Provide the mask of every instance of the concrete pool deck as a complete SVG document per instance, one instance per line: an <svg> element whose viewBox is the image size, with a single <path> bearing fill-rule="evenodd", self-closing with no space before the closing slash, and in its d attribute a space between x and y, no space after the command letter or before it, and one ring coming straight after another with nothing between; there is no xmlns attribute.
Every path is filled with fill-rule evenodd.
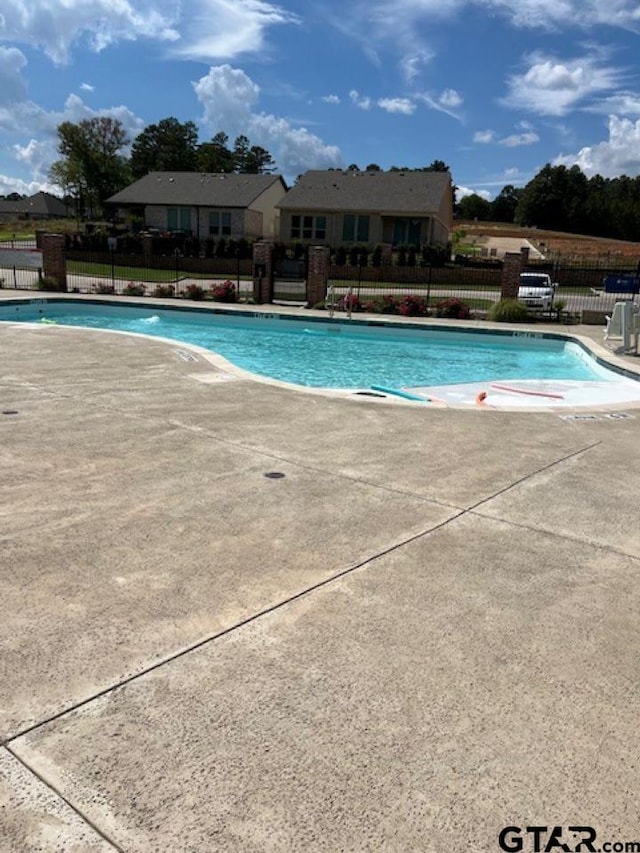
<svg viewBox="0 0 640 853"><path fill-rule="evenodd" d="M632 408L567 417L566 413L444 409L308 394L240 378L214 382L210 361L187 361L163 341L65 328L0 328L2 500L0 631L0 850L5 851L327 851L346 850L495 851L502 827L590 825L601 842L640 841L639 693L640 533L637 522L640 411ZM601 340L602 329L578 329Z"/></svg>

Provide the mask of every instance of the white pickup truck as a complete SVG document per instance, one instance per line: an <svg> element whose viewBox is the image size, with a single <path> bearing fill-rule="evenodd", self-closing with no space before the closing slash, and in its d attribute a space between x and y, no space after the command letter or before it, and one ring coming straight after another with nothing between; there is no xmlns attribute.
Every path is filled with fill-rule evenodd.
<svg viewBox="0 0 640 853"><path fill-rule="evenodd" d="M547 313L552 310L555 292L556 283L552 283L551 278L548 273L532 272L525 272L520 274L520 280L518 294L518 300L524 303L530 310L546 312Z"/></svg>

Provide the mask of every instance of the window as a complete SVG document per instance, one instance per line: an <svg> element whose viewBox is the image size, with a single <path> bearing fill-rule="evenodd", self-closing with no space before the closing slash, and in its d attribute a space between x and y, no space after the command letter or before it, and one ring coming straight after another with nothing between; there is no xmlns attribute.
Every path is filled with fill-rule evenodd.
<svg viewBox="0 0 640 853"><path fill-rule="evenodd" d="M173 208L167 208L167 230L172 231L180 231L191 232L191 208L187 207Z"/></svg>
<svg viewBox="0 0 640 853"><path fill-rule="evenodd" d="M292 215L291 222L291 239L322 240L326 238L326 216L298 215Z"/></svg>
<svg viewBox="0 0 640 853"><path fill-rule="evenodd" d="M421 242L421 230L422 220L418 219L407 219L399 218L394 221L393 245L397 245L406 244L419 246Z"/></svg>
<svg viewBox="0 0 640 853"><path fill-rule="evenodd" d="M229 212L214 211L209 213L209 234L213 236L227 236L231 234L231 213Z"/></svg>
<svg viewBox="0 0 640 853"><path fill-rule="evenodd" d="M369 241L369 235L370 217L366 215L345 214L343 218L343 233L342 238L344 242L358 242L365 243Z"/></svg>

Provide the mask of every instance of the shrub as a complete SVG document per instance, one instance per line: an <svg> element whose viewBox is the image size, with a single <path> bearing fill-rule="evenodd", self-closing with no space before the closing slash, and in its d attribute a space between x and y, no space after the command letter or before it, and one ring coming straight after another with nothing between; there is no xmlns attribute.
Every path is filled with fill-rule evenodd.
<svg viewBox="0 0 640 853"><path fill-rule="evenodd" d="M470 315L470 306L458 298L450 298L437 303L435 307L435 313L437 317L461 319L467 319Z"/></svg>
<svg viewBox="0 0 640 853"><path fill-rule="evenodd" d="M130 281L123 289L123 295L132 296L144 296L146 290L146 286L141 283L137 283Z"/></svg>
<svg viewBox="0 0 640 853"><path fill-rule="evenodd" d="M347 256L345 247L341 246L336 250L335 257L335 264L339 266L343 266L346 264L346 260Z"/></svg>
<svg viewBox="0 0 640 853"><path fill-rule="evenodd" d="M213 301L229 303L234 303L238 301L238 295L235 284L231 280L227 280L221 283L215 283L211 285L209 296Z"/></svg>
<svg viewBox="0 0 640 853"><path fill-rule="evenodd" d="M493 304L489 310L487 315L487 319L499 322L526 322L529 318L529 312L527 306L515 299L505 299Z"/></svg>
<svg viewBox="0 0 640 853"><path fill-rule="evenodd" d="M427 316L428 312L426 301L424 298L412 295L408 295L403 298L398 307L399 313L404 316Z"/></svg>
<svg viewBox="0 0 640 853"><path fill-rule="evenodd" d="M190 284L186 286L184 293L184 298L195 300L203 300L205 294L204 289L200 286L196 284Z"/></svg>
<svg viewBox="0 0 640 853"><path fill-rule="evenodd" d="M115 295L115 288L113 285L101 283L97 283L95 286L95 292L102 295Z"/></svg>
<svg viewBox="0 0 640 853"><path fill-rule="evenodd" d="M373 267L380 267L382 262L382 248L380 245L376 245L372 253L371 263Z"/></svg>
<svg viewBox="0 0 640 853"><path fill-rule="evenodd" d="M37 286L38 290L57 292L63 292L67 289L54 278L50 276L44 276L38 280Z"/></svg>
<svg viewBox="0 0 640 853"><path fill-rule="evenodd" d="M400 303L398 299L391 295L388 294L381 297L375 297L367 301L363 306L365 311L369 312L385 314L398 314L400 309Z"/></svg>
<svg viewBox="0 0 640 853"><path fill-rule="evenodd" d="M155 297L162 298L173 297L175 292L174 286L170 284L158 284L155 288L153 294Z"/></svg>

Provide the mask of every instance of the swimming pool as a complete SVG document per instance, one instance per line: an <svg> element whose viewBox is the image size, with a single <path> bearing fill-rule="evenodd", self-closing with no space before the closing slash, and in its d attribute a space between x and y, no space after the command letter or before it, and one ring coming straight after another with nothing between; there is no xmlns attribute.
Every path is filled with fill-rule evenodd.
<svg viewBox="0 0 640 853"><path fill-rule="evenodd" d="M380 323L332 321L299 315L294 319L267 312L233 312L104 303L96 301L42 299L0 306L0 320L27 322L54 322L61 325L142 333L197 345L219 354L238 367L259 375L310 388L357 389L380 387L391 389L417 389L511 380L609 383L621 379L602 366L578 343L559 336L530 332L490 333L476 329L460 331L429 326L409 326L388 322Z"/></svg>

